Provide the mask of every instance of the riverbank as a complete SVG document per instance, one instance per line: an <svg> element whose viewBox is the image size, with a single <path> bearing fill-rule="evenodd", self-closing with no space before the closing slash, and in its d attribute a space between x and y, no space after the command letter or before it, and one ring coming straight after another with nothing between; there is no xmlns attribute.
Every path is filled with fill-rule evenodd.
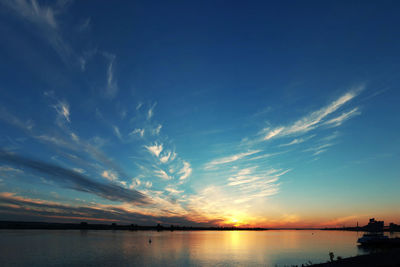
<svg viewBox="0 0 400 267"><path fill-rule="evenodd" d="M392 249L387 251L374 253L366 255L363 255L346 258L340 260L336 260L333 262L324 263L311 265L311 266L316 267L336 267L354 266L359 267L357 266L385 267L400 266L400 248L395 248L397 249Z"/></svg>
<svg viewBox="0 0 400 267"><path fill-rule="evenodd" d="M277 230L321 230L317 228L271 228L249 227L225 227L199 226L161 225L160 224L154 225L120 224L114 223L107 224L103 223L90 223L86 222L76 223L66 223L44 222L34 222L12 221L0 221L0 229L18 229L33 230L37 229L46 230L128 230L135 231L139 230L152 231L189 231L197 231L201 230L210 231L230 231L235 230L254 231Z"/></svg>

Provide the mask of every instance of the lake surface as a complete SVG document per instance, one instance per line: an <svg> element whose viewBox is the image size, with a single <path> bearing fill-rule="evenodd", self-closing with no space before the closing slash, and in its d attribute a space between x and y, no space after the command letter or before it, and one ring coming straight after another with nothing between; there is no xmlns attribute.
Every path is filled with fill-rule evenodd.
<svg viewBox="0 0 400 267"><path fill-rule="evenodd" d="M310 231L306 230L298 231L293 230L247 231L165 231L161 232L151 231L65 230L0 230L0 266L74 266L78 265L93 266L276 266L280 266L296 264L300 265L309 261L314 263L325 262L329 259L328 253L332 251L337 256L347 257L367 253L356 246L356 241L363 233L340 231ZM152 243L148 242L151 237Z"/></svg>

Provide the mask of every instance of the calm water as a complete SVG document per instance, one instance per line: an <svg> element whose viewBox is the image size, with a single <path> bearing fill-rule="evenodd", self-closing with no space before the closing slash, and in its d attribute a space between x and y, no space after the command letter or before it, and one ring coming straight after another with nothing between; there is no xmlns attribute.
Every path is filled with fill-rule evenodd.
<svg viewBox="0 0 400 267"><path fill-rule="evenodd" d="M362 233L339 231L224 231L163 232L143 231L134 232L128 231L31 230L0 230L0 266L71 266L75 265L98 266L276 266L307 263L309 261L315 263L328 261L328 252L333 251L335 255L345 257L366 253L357 248L356 241ZM151 237L152 243L147 242Z"/></svg>

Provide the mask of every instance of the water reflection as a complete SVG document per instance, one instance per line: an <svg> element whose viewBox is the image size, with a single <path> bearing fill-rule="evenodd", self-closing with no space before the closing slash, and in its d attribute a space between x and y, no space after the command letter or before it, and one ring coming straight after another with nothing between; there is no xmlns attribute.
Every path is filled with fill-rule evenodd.
<svg viewBox="0 0 400 267"><path fill-rule="evenodd" d="M213 266L218 265L241 266L289 265L294 264L300 265L309 261L315 262L326 262L329 258L328 254L331 250L337 256L346 257L369 252L356 247L356 240L363 233L334 231L194 231L190 232L178 231L171 232L135 231L118 231L66 230L62 231L34 230L13 231L9 230L1 230L0 246L4 248L0 256L1 266L30 265L33 261L38 266L77 265L101 265L162 266Z"/></svg>

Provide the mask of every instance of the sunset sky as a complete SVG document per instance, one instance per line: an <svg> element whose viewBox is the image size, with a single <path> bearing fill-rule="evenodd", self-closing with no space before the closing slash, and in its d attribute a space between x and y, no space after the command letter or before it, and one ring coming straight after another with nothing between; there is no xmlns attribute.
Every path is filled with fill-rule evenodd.
<svg viewBox="0 0 400 267"><path fill-rule="evenodd" d="M0 220L72 222L136 223L142 225L161 224L284 227L363 225L371 217L400 224L400 88L400 1L118 1L0 1Z"/></svg>

